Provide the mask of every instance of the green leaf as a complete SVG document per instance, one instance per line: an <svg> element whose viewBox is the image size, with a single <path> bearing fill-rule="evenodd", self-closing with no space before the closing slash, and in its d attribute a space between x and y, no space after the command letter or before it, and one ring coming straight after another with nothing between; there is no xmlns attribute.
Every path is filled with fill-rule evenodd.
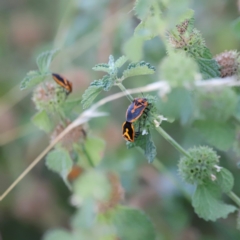
<svg viewBox="0 0 240 240"><path fill-rule="evenodd" d="M156 151L156 147L152 139L150 132L146 135L139 135L137 139L134 140L136 141L132 143L130 142L126 142L128 150L129 149L137 146L143 149L145 155L149 163L152 163L155 158L157 153Z"/></svg>
<svg viewBox="0 0 240 240"><path fill-rule="evenodd" d="M240 17L237 18L237 19L232 22L231 27L233 31L238 38L239 40L240 38Z"/></svg>
<svg viewBox="0 0 240 240"><path fill-rule="evenodd" d="M117 73L117 69L115 67L114 57L111 55L109 57L109 63L108 61L109 69L109 74L111 75L115 75Z"/></svg>
<svg viewBox="0 0 240 240"><path fill-rule="evenodd" d="M106 143L105 142L105 141L100 138L92 137L87 137L87 138L84 143L84 145L86 153L91 160L92 164L93 162L94 166L97 166L99 164L103 157Z"/></svg>
<svg viewBox="0 0 240 240"><path fill-rule="evenodd" d="M45 74L43 73L47 73L49 72L49 68L51 63L53 59L59 51L59 49L56 50L48 51L47 51L40 54L37 58L37 63L40 73Z"/></svg>
<svg viewBox="0 0 240 240"><path fill-rule="evenodd" d="M71 219L71 227L75 230L80 228L83 229L89 228L93 227L94 224L96 224L96 201L95 201L92 199L88 199L82 203L81 204L81 208L76 211L76 212Z"/></svg>
<svg viewBox="0 0 240 240"><path fill-rule="evenodd" d="M134 7L135 13L138 18L142 20L143 19L150 13L150 8L152 4L153 0L147 0L149 1L143 0L137 0Z"/></svg>
<svg viewBox="0 0 240 240"><path fill-rule="evenodd" d="M60 174L63 178L67 178L66 177L71 170L73 165L72 159L71 158L67 150L58 148L58 149L53 150L50 152L48 154L46 158L46 163L45 163L48 169L49 169Z"/></svg>
<svg viewBox="0 0 240 240"><path fill-rule="evenodd" d="M199 112L200 118L207 119L219 122L225 122L229 119L235 114L237 113L238 101L238 96L236 92L232 89L228 87L226 87L221 89L216 88L213 90L209 91L203 90L205 91L197 90L194 95L196 99L196 109L199 109Z"/></svg>
<svg viewBox="0 0 240 240"><path fill-rule="evenodd" d="M151 222L147 216L142 212L138 210L125 207L118 207L114 214L113 218L113 222L117 230L117 234L120 239L125 240L134 240L132 239L141 240L154 240L156 239L155 230L152 223Z"/></svg>
<svg viewBox="0 0 240 240"><path fill-rule="evenodd" d="M115 65L116 68L121 68L128 60L128 58L127 57L123 55L124 56L122 56L116 60Z"/></svg>
<svg viewBox="0 0 240 240"><path fill-rule="evenodd" d="M90 84L89 88L85 90L84 94L83 94L81 103L82 103L84 109L90 106L94 100L102 90L102 89L105 91L109 91L114 84L115 78L114 76L106 75L101 79L97 80L95 80ZM111 72L111 69L110 70Z"/></svg>
<svg viewBox="0 0 240 240"><path fill-rule="evenodd" d="M188 85L193 85L194 82L197 75L199 71L198 66L194 59L190 57L189 57L183 52L178 52L173 52L164 58L164 59L161 64L160 69L161 78L169 82L169 84L173 87L180 87Z"/></svg>
<svg viewBox="0 0 240 240"><path fill-rule="evenodd" d="M212 55L210 51L206 46L202 46L201 49L202 50L201 53L202 58L211 60L215 60L216 59L212 59ZM219 69L220 71L220 68Z"/></svg>
<svg viewBox="0 0 240 240"><path fill-rule="evenodd" d="M101 80L102 82L102 86L104 91L109 91L114 84L114 80L116 79L110 77L109 75L105 75Z"/></svg>
<svg viewBox="0 0 240 240"><path fill-rule="evenodd" d="M72 234L62 229L55 229L53 230L48 231L44 234L43 239L44 240L73 240L73 238Z"/></svg>
<svg viewBox="0 0 240 240"><path fill-rule="evenodd" d="M25 78L21 81L20 88L21 90L31 87L35 86L44 81L45 79L48 75L49 74L41 75L40 72L36 71L31 71L29 72L28 72Z"/></svg>
<svg viewBox="0 0 240 240"><path fill-rule="evenodd" d="M50 132L53 126L52 122L49 117L46 111L44 110L41 111L37 113L32 117L32 121L36 126L42 130L44 130L46 132Z"/></svg>
<svg viewBox="0 0 240 240"><path fill-rule="evenodd" d="M218 64L215 59L209 59L201 58L197 58L196 60L199 66L200 72L202 75L203 79L208 79L220 77L220 68Z"/></svg>
<svg viewBox="0 0 240 240"><path fill-rule="evenodd" d="M194 126L203 137L204 137L205 141L219 149L219 150L226 151L232 146L235 138L235 132L233 127L228 123L221 123L213 121L194 121Z"/></svg>
<svg viewBox="0 0 240 240"><path fill-rule="evenodd" d="M146 135L140 135L136 142L136 146L137 146L141 147L144 151L144 155L145 155L149 163L152 163L155 158L157 153L156 151L156 147L152 139L150 132Z"/></svg>
<svg viewBox="0 0 240 240"><path fill-rule="evenodd" d="M82 96L82 100L81 103L83 107L83 109L87 108L91 105L95 98L99 95L102 90L102 86L97 86L91 85L93 86L89 85L91 86L87 88Z"/></svg>
<svg viewBox="0 0 240 240"><path fill-rule="evenodd" d="M134 36L137 37L139 37L144 40L150 40L159 35L159 30L163 28L164 28L164 26L163 22L159 17L159 15L152 15L147 18L139 23L139 25L135 28L134 32Z"/></svg>
<svg viewBox="0 0 240 240"><path fill-rule="evenodd" d="M193 196L192 203L196 213L198 214L198 216L206 220L215 221L219 218L226 218L228 214L234 212L236 209L236 207L225 203L221 201L220 196L221 198L221 192L219 188L216 184L209 182L208 184L204 185L198 185L196 190Z"/></svg>
<svg viewBox="0 0 240 240"><path fill-rule="evenodd" d="M143 43L144 43L143 39L139 37L133 36L125 43L124 48L124 52L127 57L132 61L136 62L140 60L142 58L143 52Z"/></svg>
<svg viewBox="0 0 240 240"><path fill-rule="evenodd" d="M126 78L134 76L145 75L154 74L155 72L155 67L154 67L148 63L142 61L138 63L133 63L129 64L128 68L123 73L123 77Z"/></svg>
<svg viewBox="0 0 240 240"><path fill-rule="evenodd" d="M167 101L161 100L160 101L159 106L161 114L167 117L168 118L174 118L172 119L180 118L180 121L182 125L184 125L188 123L191 119L193 115L194 106L194 102L192 96L190 92L183 88L176 88L172 90L170 94L168 94Z"/></svg>
<svg viewBox="0 0 240 240"><path fill-rule="evenodd" d="M105 63L101 63L96 65L92 68L94 71L101 71L109 73L110 69L109 70L109 65Z"/></svg>
<svg viewBox="0 0 240 240"><path fill-rule="evenodd" d="M83 201L87 201L91 199L100 200L98 201L103 201L108 199L110 194L110 184L108 179L106 175L102 172L95 170L91 170L81 175L81 178L76 179L76 181L74 181L73 186L74 194L75 194L77 198L81 199Z"/></svg>
<svg viewBox="0 0 240 240"><path fill-rule="evenodd" d="M234 183L234 178L231 172L228 170L224 168L221 168L219 173L218 171L216 178L217 176L217 183L221 188L222 192L227 193L231 191L233 187Z"/></svg>
<svg viewBox="0 0 240 240"><path fill-rule="evenodd" d="M80 97L78 98L72 99L68 99L63 103L63 107L65 114L65 115L69 115L75 107L79 106L81 102L82 98Z"/></svg>

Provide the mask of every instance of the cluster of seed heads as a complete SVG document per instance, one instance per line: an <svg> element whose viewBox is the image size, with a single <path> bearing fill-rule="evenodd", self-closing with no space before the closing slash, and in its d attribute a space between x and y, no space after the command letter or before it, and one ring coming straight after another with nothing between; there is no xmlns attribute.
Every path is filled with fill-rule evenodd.
<svg viewBox="0 0 240 240"><path fill-rule="evenodd" d="M180 175L183 179L186 182L192 184L203 184L208 181L210 180L214 181L213 176L216 176L216 174L219 170L218 164L219 162L219 155L218 157L215 151L214 151L210 148L206 146L203 146L199 147L195 147L191 149L188 150L188 154L192 157L187 157L185 156L181 158L178 166Z"/></svg>
<svg viewBox="0 0 240 240"><path fill-rule="evenodd" d="M237 74L237 72L239 65L239 53L236 51L233 50L229 51L224 51L224 52L219 54L215 56L215 59L218 63L220 67L221 75L222 78L229 76L233 76L233 75Z"/></svg>
<svg viewBox="0 0 240 240"><path fill-rule="evenodd" d="M102 213L105 213L110 210L117 206L119 203L124 197L124 190L119 179L118 174L117 176L114 172L110 172L106 174L110 184L110 194L109 199L103 202L98 202L98 211Z"/></svg>
<svg viewBox="0 0 240 240"><path fill-rule="evenodd" d="M71 151L74 144L74 143L78 143L80 141L85 139L86 135L86 129L85 131L86 126L84 126L80 125L70 131L64 136L60 142L62 146L63 147L69 151ZM51 142L68 126L71 122L70 120L66 120L65 124L61 123L56 126L51 136Z"/></svg>
<svg viewBox="0 0 240 240"><path fill-rule="evenodd" d="M51 112L56 111L57 108L64 102L66 98L66 94L63 88L52 83L45 83L44 85L40 85L34 90L33 97L32 99L35 104L37 110L45 110Z"/></svg>

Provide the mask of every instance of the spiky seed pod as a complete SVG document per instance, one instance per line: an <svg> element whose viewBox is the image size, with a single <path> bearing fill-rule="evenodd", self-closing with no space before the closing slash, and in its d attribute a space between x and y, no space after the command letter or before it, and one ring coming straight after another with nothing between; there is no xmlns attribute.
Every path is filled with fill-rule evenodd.
<svg viewBox="0 0 240 240"><path fill-rule="evenodd" d="M105 213L109 210L112 209L119 204L119 202L123 199L124 195L124 191L121 185L121 183L118 176L114 173L113 172L109 172L107 175L111 188L110 196L108 200L104 202L99 202L98 205L98 211L101 213Z"/></svg>
<svg viewBox="0 0 240 240"><path fill-rule="evenodd" d="M238 74L237 73L239 66L238 60L239 56L239 53L235 50L232 50L228 51L224 51L224 52L219 54L215 56L215 60L217 61L220 66L221 76L223 78L228 76L232 76L236 74Z"/></svg>
<svg viewBox="0 0 240 240"><path fill-rule="evenodd" d="M45 83L45 85L40 85L34 90L33 97L32 99L36 106L37 110L45 110L49 112L52 112L57 110L65 100L66 98L66 93L62 87L54 85L53 83Z"/></svg>
<svg viewBox="0 0 240 240"><path fill-rule="evenodd" d="M188 154L192 157L190 158L185 156L181 158L178 167L179 173L185 182L192 184L203 184L213 178L219 170L217 165L219 162L219 156L217 156L216 152L212 149L206 146L201 146L199 147L195 147L193 148L188 150Z"/></svg>
<svg viewBox="0 0 240 240"><path fill-rule="evenodd" d="M73 129L63 137L60 141L60 142L62 146L63 147L68 150L71 151L74 143L78 143L80 141L85 139L86 135L86 126L83 126L81 125ZM61 123L57 125L51 136L51 143L68 125L72 122L68 120L67 119L65 126Z"/></svg>

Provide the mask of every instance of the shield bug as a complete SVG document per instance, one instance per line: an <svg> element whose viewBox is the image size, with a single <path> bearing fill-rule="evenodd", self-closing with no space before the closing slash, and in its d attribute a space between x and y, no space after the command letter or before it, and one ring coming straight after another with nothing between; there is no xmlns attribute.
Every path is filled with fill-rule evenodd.
<svg viewBox="0 0 240 240"><path fill-rule="evenodd" d="M134 142L135 133L133 124L130 122L127 121L123 123L122 128L122 135L125 139L127 141Z"/></svg>
<svg viewBox="0 0 240 240"><path fill-rule="evenodd" d="M79 176L83 173L84 169L79 166L75 164L75 166L74 164L70 172L68 173L67 178L69 181L73 181Z"/></svg>
<svg viewBox="0 0 240 240"><path fill-rule="evenodd" d="M52 73L52 77L56 83L65 89L67 94L70 94L72 91L72 82L71 82L64 77L58 74L54 73Z"/></svg>
<svg viewBox="0 0 240 240"><path fill-rule="evenodd" d="M131 104L129 106L126 112L126 121L129 122L133 122L137 120L143 113L147 113L145 111L149 105L147 99L145 98L135 98Z"/></svg>

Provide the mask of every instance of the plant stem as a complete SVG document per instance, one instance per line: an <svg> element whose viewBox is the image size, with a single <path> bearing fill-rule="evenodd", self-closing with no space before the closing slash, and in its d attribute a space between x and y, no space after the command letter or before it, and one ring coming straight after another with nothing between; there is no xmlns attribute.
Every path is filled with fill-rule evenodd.
<svg viewBox="0 0 240 240"><path fill-rule="evenodd" d="M230 198L240 207L240 199L236 194L231 191L232 192L227 193L227 194L229 197Z"/></svg>
<svg viewBox="0 0 240 240"><path fill-rule="evenodd" d="M156 129L168 142L172 145L180 152L184 155L189 158L191 158L190 154L186 153L188 152L182 148L174 139L159 126L160 127L156 127Z"/></svg>
<svg viewBox="0 0 240 240"><path fill-rule="evenodd" d="M115 84L120 88L122 92L126 93L127 98L131 101L129 102L132 102L134 98L130 95L128 91L120 81Z"/></svg>
<svg viewBox="0 0 240 240"><path fill-rule="evenodd" d="M87 159L90 166L94 168L95 167L93 162L91 158L86 149L84 144L82 144L82 148L83 152L85 155Z"/></svg>

